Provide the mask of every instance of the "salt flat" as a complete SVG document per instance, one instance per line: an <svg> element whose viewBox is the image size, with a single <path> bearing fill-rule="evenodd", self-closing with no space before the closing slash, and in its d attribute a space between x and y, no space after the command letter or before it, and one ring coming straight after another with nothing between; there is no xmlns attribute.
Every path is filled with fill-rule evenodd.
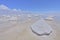
<svg viewBox="0 0 60 40"><path fill-rule="evenodd" d="M60 24L58 23L57 22L57 21L52 20L54 21L48 21L46 20L47 23L51 25L55 32L55 36L56 35L54 39L56 40L60 40Z"/></svg>
<svg viewBox="0 0 60 40"><path fill-rule="evenodd" d="M13 21L11 22L11 21L7 21L5 23L4 22L2 24L0 24L1 27L5 27L1 29L1 31L0 31L0 40L60 40L59 36L60 37L59 33L60 34L59 30L60 31L60 28L59 27L60 25L53 20L53 21L48 21L48 20L45 20L47 24L48 23L52 28L53 29L53 32L51 33L51 35L48 36L39 36L35 34L31 31L30 27L33 23L35 23L36 21L40 20L40 17L32 17L27 19L27 20L25 20L25 21L24 20L22 21L20 20L20 21ZM23 22L24 21L24 22Z"/></svg>

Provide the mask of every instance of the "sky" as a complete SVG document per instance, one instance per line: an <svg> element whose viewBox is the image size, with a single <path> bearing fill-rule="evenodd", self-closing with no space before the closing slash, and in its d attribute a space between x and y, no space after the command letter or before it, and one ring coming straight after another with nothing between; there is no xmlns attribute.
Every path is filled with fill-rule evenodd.
<svg viewBox="0 0 60 40"><path fill-rule="evenodd" d="M60 0L0 0L0 5L4 5L11 9L19 9L25 11L29 11L41 13L60 13Z"/></svg>

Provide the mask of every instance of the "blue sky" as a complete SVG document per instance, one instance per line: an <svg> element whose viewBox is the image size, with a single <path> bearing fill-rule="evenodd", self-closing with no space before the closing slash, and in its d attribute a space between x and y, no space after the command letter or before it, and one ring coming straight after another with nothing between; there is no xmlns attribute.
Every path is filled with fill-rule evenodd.
<svg viewBox="0 0 60 40"><path fill-rule="evenodd" d="M36 12L44 12L42 13L47 12L59 12L60 10L60 0L0 0L0 4L3 4L9 7L10 8L14 8L24 10Z"/></svg>

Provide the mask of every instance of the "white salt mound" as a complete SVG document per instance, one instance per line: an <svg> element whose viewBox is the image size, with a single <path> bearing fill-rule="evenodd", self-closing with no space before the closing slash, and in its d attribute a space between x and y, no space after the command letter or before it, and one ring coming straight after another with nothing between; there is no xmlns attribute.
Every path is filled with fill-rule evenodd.
<svg viewBox="0 0 60 40"><path fill-rule="evenodd" d="M52 34L52 29L50 25L48 25L44 20L40 20L38 21L32 25L31 24L31 28L32 32L33 32L38 35L40 36L45 35L50 35L51 32Z"/></svg>
<svg viewBox="0 0 60 40"><path fill-rule="evenodd" d="M50 16L44 19L52 21L54 17L55 16Z"/></svg>

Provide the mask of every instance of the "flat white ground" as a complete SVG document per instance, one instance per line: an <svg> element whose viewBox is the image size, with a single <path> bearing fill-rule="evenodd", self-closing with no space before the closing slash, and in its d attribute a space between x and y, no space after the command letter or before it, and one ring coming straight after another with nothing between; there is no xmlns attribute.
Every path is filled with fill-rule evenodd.
<svg viewBox="0 0 60 40"><path fill-rule="evenodd" d="M38 36L32 32L30 28L31 24L35 23L36 21L40 20L39 17L34 18L33 16L30 21L30 18L29 20L25 20L25 22L21 23L21 21L18 22L14 21L16 22L11 22L7 21L0 24L0 40L60 40L60 24L56 23L55 21L51 21L45 20L50 26L51 24L51 26L53 29L53 31L51 35L47 36L43 37L45 36ZM2 27L3 27L3 28L2 29Z"/></svg>

